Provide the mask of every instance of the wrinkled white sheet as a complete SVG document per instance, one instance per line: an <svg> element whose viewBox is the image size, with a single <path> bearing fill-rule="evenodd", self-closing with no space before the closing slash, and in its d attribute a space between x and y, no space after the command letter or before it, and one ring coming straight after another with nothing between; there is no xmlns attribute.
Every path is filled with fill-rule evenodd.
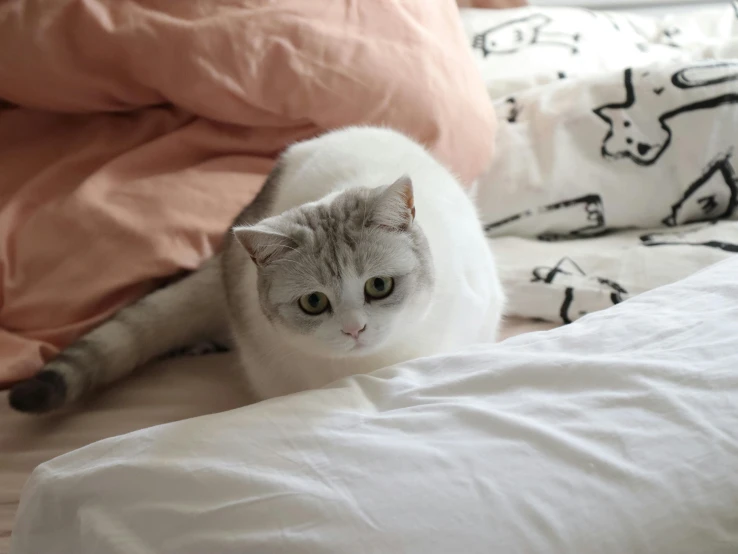
<svg viewBox="0 0 738 554"><path fill-rule="evenodd" d="M519 336L497 345L480 346L454 355L419 360L336 383L330 387L219 414L161 426L98 442L39 466L25 489L13 538L12 553L261 553L501 553L726 554L738 551L738 271L738 258L733 258L678 283L646 293L556 330Z"/></svg>

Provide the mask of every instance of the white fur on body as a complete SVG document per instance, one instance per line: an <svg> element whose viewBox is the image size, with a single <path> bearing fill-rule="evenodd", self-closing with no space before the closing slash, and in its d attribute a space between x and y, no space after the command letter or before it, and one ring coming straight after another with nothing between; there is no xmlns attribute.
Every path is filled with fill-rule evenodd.
<svg viewBox="0 0 738 554"><path fill-rule="evenodd" d="M353 355L335 358L309 353L292 345L281 336L280 329L269 321L260 308L256 283L257 270L246 251L234 240L227 247L235 250L241 285L235 293L236 302L229 307L233 338L250 387L262 399L320 387L345 376L372 371L401 361L450 351L475 342L495 340L504 300L493 256L484 237L473 203L453 176L418 145L401 134L384 129L348 128L293 146L283 155L282 170L270 216L310 202L328 203L341 191L354 187L378 187L390 184L406 173L414 183L415 225L420 225L428 240L433 260L435 286L421 312L408 315L407 325L380 350L365 356Z"/></svg>
<svg viewBox="0 0 738 554"><path fill-rule="evenodd" d="M283 156L271 192L255 202L253 213L268 207L260 217L278 214L307 203L329 203L343 190L358 187L384 188L406 174L412 179L416 214L415 222L426 236L432 257L434 284L429 294L416 294L392 324L393 333L387 340L377 341L377 348L340 355L299 346L284 336L284 331L266 316L260 305L257 286L257 267L234 234L227 237L225 251L188 277L150 295L123 310L51 360L35 378L16 385L9 396L12 406L23 411L46 411L60 407L105 384L125 376L139 366L166 353L203 341L214 340L235 346L251 390L261 399L317 388L348 375L368 372L405 360L447 352L475 342L494 340L505 300L496 267L472 202L453 176L417 144L397 132L372 128L347 128L290 147ZM350 340L336 327L337 340Z"/></svg>

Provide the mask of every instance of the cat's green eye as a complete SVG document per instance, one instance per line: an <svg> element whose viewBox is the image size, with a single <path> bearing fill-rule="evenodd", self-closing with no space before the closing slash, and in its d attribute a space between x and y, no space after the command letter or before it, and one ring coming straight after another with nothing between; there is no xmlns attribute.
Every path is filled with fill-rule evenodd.
<svg viewBox="0 0 738 554"><path fill-rule="evenodd" d="M365 286L365 293L370 299L374 299L376 300L385 298L392 293L394 286L394 278L378 276L379 277L373 277L366 281Z"/></svg>
<svg viewBox="0 0 738 554"><path fill-rule="evenodd" d="M326 311L330 304L327 296L320 292L314 292L301 296L298 302L301 309L306 313L310 315L319 315Z"/></svg>

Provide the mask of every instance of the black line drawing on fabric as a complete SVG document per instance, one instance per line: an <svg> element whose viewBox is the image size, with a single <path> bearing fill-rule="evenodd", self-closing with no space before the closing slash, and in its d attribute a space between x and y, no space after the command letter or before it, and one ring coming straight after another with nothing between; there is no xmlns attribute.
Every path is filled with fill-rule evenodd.
<svg viewBox="0 0 738 554"><path fill-rule="evenodd" d="M721 61L719 62L692 67L685 68L675 73L672 77L671 82L678 88L683 89L687 89L713 86L729 82L738 80L738 63Z"/></svg>
<svg viewBox="0 0 738 554"><path fill-rule="evenodd" d="M583 11L587 13L597 20L604 18L611 24L615 31L621 31L620 26L610 13L606 12L596 11L589 9L583 9Z"/></svg>
<svg viewBox="0 0 738 554"><path fill-rule="evenodd" d="M516 123L518 117L520 113L521 109L518 105L516 99L513 97L508 97L505 102L508 108L508 114L506 120L510 123Z"/></svg>
<svg viewBox="0 0 738 554"><path fill-rule="evenodd" d="M714 221L703 225L695 226L689 229L682 229L675 231L652 233L641 235L639 238L643 246L649 247L664 246L694 246L714 248L731 253L738 253L738 244L714 239L701 240L694 236L690 241L689 237L699 233L707 229L714 229L719 222Z"/></svg>
<svg viewBox="0 0 738 554"><path fill-rule="evenodd" d="M604 17L611 23L613 27L616 31L620 32L621 30L620 26L610 13L605 12L601 12L603 17Z"/></svg>
<svg viewBox="0 0 738 554"><path fill-rule="evenodd" d="M600 236L610 231L605 226L604 206L600 194L589 194L583 196L554 203L535 209L530 209L497 221L485 225L484 230L487 234L496 236L500 234L498 230L502 228L507 232L513 232L512 228L504 229L505 226L517 223L525 223L526 219L534 217L533 226L547 228L569 228L564 232L546 232L538 235L536 239L544 241L551 241Z"/></svg>
<svg viewBox="0 0 738 554"><path fill-rule="evenodd" d="M675 48L681 48L681 45L674 41L674 37L679 37L681 34L681 29L674 27L669 27L662 30L658 39L659 43L668 46Z"/></svg>
<svg viewBox="0 0 738 554"><path fill-rule="evenodd" d="M562 80L567 78L567 76L565 72L563 71L558 71L557 74L558 79Z"/></svg>
<svg viewBox="0 0 738 554"><path fill-rule="evenodd" d="M564 324L568 324L592 311L596 311L618 303L622 302L627 291L613 280L601 277L587 275L578 264L568 257L564 257L553 267L538 266L533 269L531 282L540 282L544 284L565 285L564 297L559 309L559 316Z"/></svg>
<svg viewBox="0 0 738 554"><path fill-rule="evenodd" d="M587 8L584 8L581 10L590 15L594 18L596 19L599 18L599 12L597 12L591 9Z"/></svg>
<svg viewBox="0 0 738 554"><path fill-rule="evenodd" d="M719 62L691 66L684 68L670 76L655 74L647 70L625 69L624 74L625 101L598 106L592 111L610 127L603 140L601 154L603 158L618 159L627 158L639 165L646 166L654 164L672 142L672 131L668 124L669 120L684 113L715 108L722 105L738 103L738 88L730 85L721 86L738 78L738 62ZM705 94L705 87L715 87L714 94ZM663 94L666 89L669 94Z"/></svg>
<svg viewBox="0 0 738 554"><path fill-rule="evenodd" d="M644 53L648 52L650 50L650 46L648 43L640 42L635 45L638 50Z"/></svg>
<svg viewBox="0 0 738 554"><path fill-rule="evenodd" d="M542 14L533 14L526 17L508 21L477 34L473 39L472 46L481 51L484 57L494 54L512 54L534 45L545 45L569 48L572 54L577 54L580 35L568 33L549 31L542 29L552 22L551 18Z"/></svg>
<svg viewBox="0 0 738 554"><path fill-rule="evenodd" d="M662 220L663 224L670 227L691 223L728 218L733 214L738 203L738 177L731 163L731 153L720 157L710 163L701 176L688 187L681 198L671 206L671 214Z"/></svg>

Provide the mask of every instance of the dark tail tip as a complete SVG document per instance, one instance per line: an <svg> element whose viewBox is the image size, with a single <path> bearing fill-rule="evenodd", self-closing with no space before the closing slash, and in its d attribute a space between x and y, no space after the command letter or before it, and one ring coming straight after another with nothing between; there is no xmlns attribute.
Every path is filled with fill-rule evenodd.
<svg viewBox="0 0 738 554"><path fill-rule="evenodd" d="M8 399L11 407L17 411L31 413L44 413L61 407L65 401L67 389L63 376L55 371L47 370L40 372L32 378L16 384L11 388Z"/></svg>

